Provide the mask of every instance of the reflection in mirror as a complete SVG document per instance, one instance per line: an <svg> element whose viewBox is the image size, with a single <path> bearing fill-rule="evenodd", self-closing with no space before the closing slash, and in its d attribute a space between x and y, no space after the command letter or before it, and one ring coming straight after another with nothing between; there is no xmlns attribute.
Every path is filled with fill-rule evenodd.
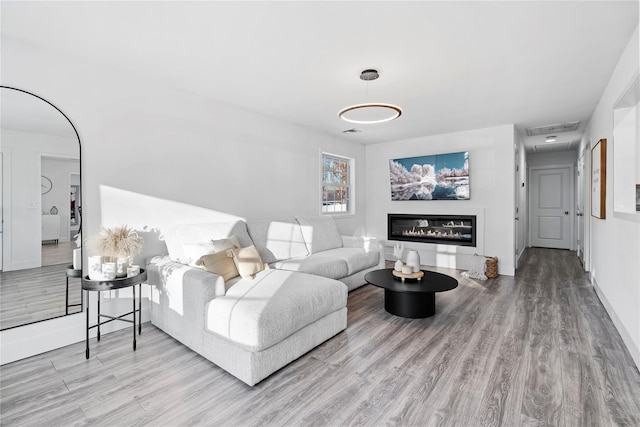
<svg viewBox="0 0 640 427"><path fill-rule="evenodd" d="M74 125L57 107L37 95L18 89L0 86L1 107L0 112L0 174L2 178L0 188L0 329L7 329L82 311L81 288L79 275L67 270L73 264L73 251L76 247L74 236L81 231L81 212L80 141Z"/></svg>

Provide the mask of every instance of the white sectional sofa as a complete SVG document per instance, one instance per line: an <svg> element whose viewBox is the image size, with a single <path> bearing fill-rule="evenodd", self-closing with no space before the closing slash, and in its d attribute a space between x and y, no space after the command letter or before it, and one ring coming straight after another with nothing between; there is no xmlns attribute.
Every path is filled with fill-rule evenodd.
<svg viewBox="0 0 640 427"><path fill-rule="evenodd" d="M151 319L153 324L249 385L253 385L346 328L348 291L365 284L364 275L371 270L383 267L384 259L380 245L373 239L340 236L332 217L296 217L278 220L180 225L163 231L169 255L155 257L147 264L148 282L151 286ZM226 280L220 275L193 266L194 260L190 253L194 247L206 247L210 243L229 242L230 237L241 248L256 247L260 260L269 267L246 278L237 277Z"/></svg>

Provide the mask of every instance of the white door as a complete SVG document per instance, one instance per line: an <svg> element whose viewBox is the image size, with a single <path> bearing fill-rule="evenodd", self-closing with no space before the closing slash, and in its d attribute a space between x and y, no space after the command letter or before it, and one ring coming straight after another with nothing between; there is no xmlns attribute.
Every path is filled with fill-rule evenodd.
<svg viewBox="0 0 640 427"><path fill-rule="evenodd" d="M570 167L531 169L531 245L539 247L566 249L572 249L573 222L572 171Z"/></svg>

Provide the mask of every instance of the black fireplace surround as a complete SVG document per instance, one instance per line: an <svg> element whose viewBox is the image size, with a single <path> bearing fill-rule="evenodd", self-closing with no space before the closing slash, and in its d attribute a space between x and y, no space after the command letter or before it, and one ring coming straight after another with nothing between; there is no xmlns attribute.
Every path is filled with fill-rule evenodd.
<svg viewBox="0 0 640 427"><path fill-rule="evenodd" d="M438 215L416 214L388 214L388 240L405 241L476 247L476 215Z"/></svg>

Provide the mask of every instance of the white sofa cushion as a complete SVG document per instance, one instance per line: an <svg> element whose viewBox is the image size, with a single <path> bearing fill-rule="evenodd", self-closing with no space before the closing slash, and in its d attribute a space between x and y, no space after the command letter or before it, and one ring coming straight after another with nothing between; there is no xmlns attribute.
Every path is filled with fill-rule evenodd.
<svg viewBox="0 0 640 427"><path fill-rule="evenodd" d="M313 255L295 258L275 262L270 266L276 269L301 272L335 279L340 279L348 275L348 269L347 262L343 259L327 257L321 257Z"/></svg>
<svg viewBox="0 0 640 427"><path fill-rule="evenodd" d="M278 343L297 331L330 314L345 307L347 302L347 287L341 282L318 276L280 270L264 270L256 275L253 280L240 280L228 290L225 296L216 298L209 302L207 309L206 329L225 338L250 351L258 352L266 349Z"/></svg>
<svg viewBox="0 0 640 427"><path fill-rule="evenodd" d="M245 221L235 221L237 222L221 223L183 224L170 227L163 231L164 238L170 259L175 262L188 264L183 248L184 244L203 242L212 240L228 238L232 236L236 236L241 247L251 246L253 243L247 232Z"/></svg>
<svg viewBox="0 0 640 427"><path fill-rule="evenodd" d="M330 249L339 248L343 246L343 242L333 218L329 216L317 216L315 217L296 217L299 224L309 253L313 254Z"/></svg>
<svg viewBox="0 0 640 427"><path fill-rule="evenodd" d="M269 264L281 260L308 255L308 251L299 225L295 218L286 218L279 220L270 220L248 221L247 226L249 234L260 254L263 261Z"/></svg>
<svg viewBox="0 0 640 427"><path fill-rule="evenodd" d="M370 251L368 252L363 249L357 248L336 248L312 255L319 258L326 257L332 259L340 259L345 261L347 266L347 274L341 277L354 274L358 272L372 267L378 264L380 255L378 251Z"/></svg>

